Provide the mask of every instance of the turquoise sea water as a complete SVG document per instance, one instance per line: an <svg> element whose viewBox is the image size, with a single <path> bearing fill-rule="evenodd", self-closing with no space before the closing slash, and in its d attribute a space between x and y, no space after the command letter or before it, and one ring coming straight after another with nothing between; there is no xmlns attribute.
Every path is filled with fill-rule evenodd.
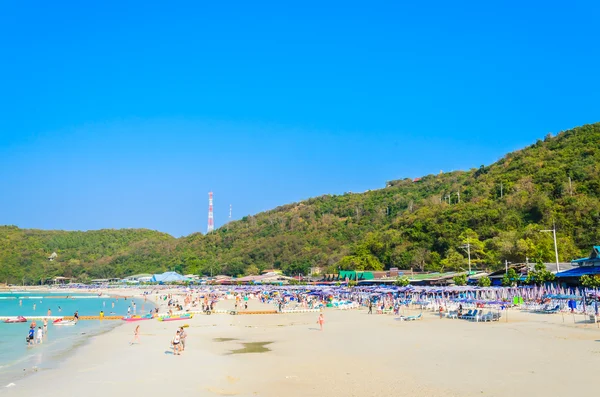
<svg viewBox="0 0 600 397"><path fill-rule="evenodd" d="M76 326L55 326L49 321L48 332L41 345L27 346L25 339L29 329L30 321L23 323L5 323L0 319L0 390L10 382L15 382L29 373L52 367L74 347L85 342L86 338L105 332L122 323L120 320L81 320ZM97 315L103 310L106 316L113 315L123 316L127 314L127 309L133 303L131 299L116 298L79 293L74 294L61 291L57 293L43 292L26 293L22 292L0 293L0 316L46 316L50 308L52 316L72 316L76 310L80 316ZM154 307L152 303L136 299L137 314L145 314ZM36 320L37 326L42 326L44 321Z"/></svg>

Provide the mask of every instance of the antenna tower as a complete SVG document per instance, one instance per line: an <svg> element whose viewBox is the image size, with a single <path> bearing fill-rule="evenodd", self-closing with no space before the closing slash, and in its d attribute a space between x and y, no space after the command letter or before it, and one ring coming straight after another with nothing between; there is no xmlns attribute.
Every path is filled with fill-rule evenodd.
<svg viewBox="0 0 600 397"><path fill-rule="evenodd" d="M213 192L209 192L209 202L208 217L208 221L207 234L212 232L214 229L213 207Z"/></svg>

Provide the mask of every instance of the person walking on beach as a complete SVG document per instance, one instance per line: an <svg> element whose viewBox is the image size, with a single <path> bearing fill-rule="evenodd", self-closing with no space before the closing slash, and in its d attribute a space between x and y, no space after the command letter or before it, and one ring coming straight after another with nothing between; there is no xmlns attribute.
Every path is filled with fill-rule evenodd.
<svg viewBox="0 0 600 397"><path fill-rule="evenodd" d="M320 327L320 331L323 331L324 317L323 313L321 313L318 318L317 323L318 323Z"/></svg>
<svg viewBox="0 0 600 397"><path fill-rule="evenodd" d="M141 326L137 325L134 331L134 337L132 341L131 343L130 341L130 345L137 341L139 344L140 340L140 327Z"/></svg>
<svg viewBox="0 0 600 397"><path fill-rule="evenodd" d="M440 304L439 309L439 314L441 320L443 317L443 311L444 311L442 306Z"/></svg>
<svg viewBox="0 0 600 397"><path fill-rule="evenodd" d="M368 314L372 314L373 304L371 300L369 300L368 308L369 310L368 309Z"/></svg>
<svg viewBox="0 0 600 397"><path fill-rule="evenodd" d="M36 335L37 339L36 343L38 344L42 344L43 342L43 332L41 327L38 327L37 333Z"/></svg>
<svg viewBox="0 0 600 397"><path fill-rule="evenodd" d="M33 345L34 343L35 328L31 327L30 327L27 338L26 338L28 345Z"/></svg>
<svg viewBox="0 0 600 397"><path fill-rule="evenodd" d="M177 332L171 343L172 343L173 348L174 352L174 355L180 355L180 332L178 329Z"/></svg>
<svg viewBox="0 0 600 397"><path fill-rule="evenodd" d="M179 332L180 337L181 347L181 351L184 351L186 346L186 340L187 334L185 331L184 327L181 327L180 330L180 334Z"/></svg>
<svg viewBox="0 0 600 397"><path fill-rule="evenodd" d="M48 325L48 319L44 319L43 324L43 333L45 337L47 335Z"/></svg>

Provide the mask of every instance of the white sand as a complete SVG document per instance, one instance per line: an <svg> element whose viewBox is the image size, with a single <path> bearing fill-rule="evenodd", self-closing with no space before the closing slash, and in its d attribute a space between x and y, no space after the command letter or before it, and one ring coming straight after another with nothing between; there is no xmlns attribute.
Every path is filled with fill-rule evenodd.
<svg viewBox="0 0 600 397"><path fill-rule="evenodd" d="M440 319L433 313L424 313L424 319L416 322L399 322L389 315L369 315L364 311L346 311L326 310L325 332L317 331L317 313L253 316L199 315L188 321L160 322L155 320L125 324L80 348L58 368L33 375L4 392L10 396L63 396L67 395L104 396L168 395L187 396L454 396L591 396L597 394L594 380L600 359L600 330L594 325L573 324L573 317L557 315L540 315L510 311L508 322L476 323L459 320ZM177 327L188 322L187 350L180 356L172 355L168 345ZM242 348L241 342L270 342L270 352L246 354L229 354L232 350ZM141 325L142 337L140 344L129 346L136 324ZM265 309L260 303L251 300L249 310ZM218 342L214 338L236 338L232 341ZM233 304L225 301L219 308Z"/></svg>

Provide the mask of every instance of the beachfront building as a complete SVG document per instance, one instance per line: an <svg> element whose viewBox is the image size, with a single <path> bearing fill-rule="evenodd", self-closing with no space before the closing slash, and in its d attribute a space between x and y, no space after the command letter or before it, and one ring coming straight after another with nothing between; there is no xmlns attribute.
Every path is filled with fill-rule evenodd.
<svg viewBox="0 0 600 397"><path fill-rule="evenodd" d="M267 274L247 276L231 280L236 283L245 284L264 284L285 285L289 284L289 281L294 279L292 277L288 277L281 274L277 272L265 273Z"/></svg>
<svg viewBox="0 0 600 397"><path fill-rule="evenodd" d="M71 283L73 279L71 278L59 276L58 276L51 279L51 282L56 285L60 285L64 284Z"/></svg>
<svg viewBox="0 0 600 397"><path fill-rule="evenodd" d="M152 274L135 274L137 275L133 275L123 278L123 282L129 283L150 282L153 276Z"/></svg>
<svg viewBox="0 0 600 397"><path fill-rule="evenodd" d="M177 282L184 282L189 281L187 278L182 275L177 273L178 272L164 272L166 273L158 274L154 274L151 279L150 282L157 283L165 283L170 282L168 283Z"/></svg>
<svg viewBox="0 0 600 397"><path fill-rule="evenodd" d="M600 275L600 245L598 246L593 246L592 251L588 257L573 260L571 263L574 266L570 269L556 273L556 276L559 281L568 285L579 285L580 277L584 275L593 276Z"/></svg>

